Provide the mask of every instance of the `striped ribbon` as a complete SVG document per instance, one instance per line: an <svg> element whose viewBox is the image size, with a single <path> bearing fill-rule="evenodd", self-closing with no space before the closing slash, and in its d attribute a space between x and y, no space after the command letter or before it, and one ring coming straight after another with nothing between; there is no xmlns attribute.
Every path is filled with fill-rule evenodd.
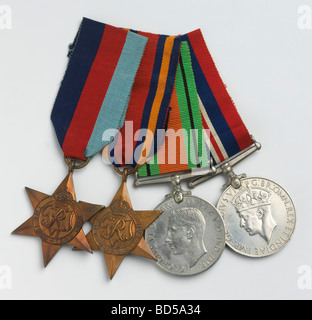
<svg viewBox="0 0 312 320"><path fill-rule="evenodd" d="M200 30L197 30L182 36L166 36L118 28L84 18L78 33L69 53L70 60L55 102L51 117L60 144L66 157L84 160L94 155L104 148L104 154L117 166L129 163L135 165L139 154L140 164L144 158L152 158L157 166L149 169L141 168L141 174L160 174L206 166L210 153L215 163L219 163L231 157L252 144L251 138L234 105L224 85L208 50ZM161 164L159 160L168 157L168 151L158 151L165 140L165 135L158 135L158 129L179 129L189 130L198 129L198 134L191 132L192 139L183 139L183 151L176 163ZM115 134L120 130L119 138L109 145L114 138L114 134L104 141L103 134L107 129L114 129ZM131 124L133 135L129 136L123 127L125 120ZM209 145L203 147L203 141L208 138L202 129L209 129L211 133ZM140 129L145 129L140 131L139 135L134 134Z"/></svg>
<svg viewBox="0 0 312 320"><path fill-rule="evenodd" d="M201 157L202 161L197 161L197 167L209 166L207 158L212 157L214 164L218 164L237 154L248 147L253 143L250 135L225 87L206 45L200 30L196 30L180 37L182 44L178 70L175 83L175 89L170 102L171 110L168 128L176 131L184 127L188 133L193 127L204 133L203 137L199 135L197 141L193 138L191 133L184 139L184 143L173 148L167 144L163 146L149 163L139 168L139 176L143 177L189 170L195 167L191 160L191 155ZM163 159L176 158L167 156L173 152L180 153L176 164L164 163ZM205 139L207 149L202 147L201 139ZM209 137L206 131L201 128L209 130ZM189 47L189 55L185 48ZM207 151L208 157L203 158ZM188 159L186 165L184 159Z"/></svg>
<svg viewBox="0 0 312 320"><path fill-rule="evenodd" d="M235 155L253 144L251 137L236 108L233 101L229 95L217 69L200 30L197 30L183 36L183 40L188 42L191 50L192 64L194 72L199 103L203 121L204 128L209 129L211 133L210 138L210 150L215 164L222 162Z"/></svg>
<svg viewBox="0 0 312 320"><path fill-rule="evenodd" d="M180 38L171 36L159 35L138 31L130 30L134 33L148 38L148 40L142 60L135 79L126 115L126 122L131 124L131 133L125 132L125 127L120 130L119 138L115 140L103 150L103 154L113 165L120 166L126 164L130 164L134 165L138 162L141 163L151 154L155 153L162 142L158 134L158 129L162 129L166 128L170 109L169 105L173 91L178 62L180 47ZM134 133L141 131L137 136Z"/></svg>
<svg viewBox="0 0 312 320"><path fill-rule="evenodd" d="M66 157L83 160L96 154L108 143L102 140L103 132L108 129L119 130L123 125L132 87L147 43L147 38L129 31L84 18L74 42L70 49L69 56L70 60L54 105L51 117L59 142Z"/></svg>
<svg viewBox="0 0 312 320"><path fill-rule="evenodd" d="M170 102L171 110L167 128L166 140L159 150L154 156L152 160L138 169L139 176L151 176L173 172L190 170L194 168L209 167L209 154L206 147L201 115L192 64L189 46L187 42L183 41L181 45L179 60L175 82L174 92Z"/></svg>

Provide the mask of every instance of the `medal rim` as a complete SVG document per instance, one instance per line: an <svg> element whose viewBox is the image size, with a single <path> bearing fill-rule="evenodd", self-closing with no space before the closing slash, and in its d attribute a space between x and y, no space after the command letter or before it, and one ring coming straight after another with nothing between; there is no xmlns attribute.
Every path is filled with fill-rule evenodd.
<svg viewBox="0 0 312 320"><path fill-rule="evenodd" d="M215 206L206 200L203 199L197 196L189 195L184 195L184 199L183 200L180 204L184 203L185 198L191 198L199 200L204 202L210 205L220 217L220 222L222 222L222 225L224 233L224 242L221 248L220 253L215 261L206 268L200 271L199 272L186 274L178 273L173 272L167 269L156 261L157 266L161 268L165 272L178 277L189 277L199 275L210 269L219 261L225 250L226 244L226 238L225 240L226 233L226 229L224 221L221 214ZM154 210L160 210L159 206L161 206L167 202L168 202L173 199L171 198L163 200L160 204L156 206ZM163 211L163 212L151 225L157 221L163 215L165 211ZM146 238L146 233L150 227L150 225L145 231L144 238ZM146 239L145 239L148 245L151 242Z"/></svg>
<svg viewBox="0 0 312 320"><path fill-rule="evenodd" d="M232 234L228 232L228 229L226 223L225 218L221 213L220 211L219 211L224 222L224 223L226 230L226 246L228 247L235 252L243 256L250 258L254 258L258 259L267 258L277 254L285 248L291 240L295 232L297 224L297 213L295 205L293 200L289 193L279 184L269 179L261 177L251 176L253 177L249 177L243 178L239 181L243 182L247 180L258 179L265 180L274 184L283 190L288 198L290 199L295 217L295 222L290 236L287 242L277 250L274 252L264 255L259 255L245 254L235 248L229 244L229 242L227 239L227 234ZM229 189L234 188L230 185L224 190L219 198L219 199L216 206L218 208L219 204L221 201L223 197Z"/></svg>

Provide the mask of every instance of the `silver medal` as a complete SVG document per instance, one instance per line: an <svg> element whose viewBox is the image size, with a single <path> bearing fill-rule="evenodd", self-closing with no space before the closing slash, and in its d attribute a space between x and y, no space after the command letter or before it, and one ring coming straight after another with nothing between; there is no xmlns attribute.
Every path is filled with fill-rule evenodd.
<svg viewBox="0 0 312 320"><path fill-rule="evenodd" d="M287 192L278 184L267 179L261 178L246 178L246 174L236 175L232 167L256 151L261 149L261 145L254 140L254 144L246 150L216 167L209 173L190 182L188 186L193 187L221 173L227 175L228 181L224 187L224 191L219 200L217 206L218 210L222 216L226 227L226 242L228 246L240 254L251 257L265 257L276 253L283 249L290 240L296 225L296 213L293 201Z"/></svg>
<svg viewBox="0 0 312 320"><path fill-rule="evenodd" d="M182 191L179 180L175 180L174 189L173 194L166 197L167 199L157 206L155 210L162 210L163 212L160 217L145 230L145 238L154 255L158 259L157 263L159 267L172 274L184 276L197 274L206 270L212 266L218 261L224 250L225 246L225 229L223 220L216 208L207 202L195 196L191 196L189 192ZM175 179L180 179L176 175Z"/></svg>
<svg viewBox="0 0 312 320"><path fill-rule="evenodd" d="M283 249L290 240L295 228L296 222L296 214L294 205L288 193L279 185L267 179L261 178L247 178L241 180L241 186L237 189L230 185L223 193L217 205L218 210L222 215L227 229L226 236L226 241L229 247L241 254L251 257L265 257L276 253Z"/></svg>

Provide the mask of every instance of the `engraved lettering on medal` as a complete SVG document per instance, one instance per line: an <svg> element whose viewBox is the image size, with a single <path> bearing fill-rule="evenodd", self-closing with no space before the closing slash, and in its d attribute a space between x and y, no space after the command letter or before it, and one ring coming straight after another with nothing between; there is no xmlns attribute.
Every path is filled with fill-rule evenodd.
<svg viewBox="0 0 312 320"><path fill-rule="evenodd" d="M150 226L146 229L145 238L150 248L157 260L157 264L162 268L170 273L182 275L190 275L202 272L210 267L220 258L225 246L225 231L223 219L215 208L205 201L196 197L190 196L185 196L182 203L177 204L172 198L166 200L155 209L163 211L162 215Z"/></svg>
<svg viewBox="0 0 312 320"><path fill-rule="evenodd" d="M227 231L225 237L227 242L231 242L233 239L232 235Z"/></svg>
<svg viewBox="0 0 312 320"><path fill-rule="evenodd" d="M226 199L222 199L221 203L220 201L219 211L222 216L226 215L225 214L226 207L228 207L223 203L226 202L230 202Z"/></svg>
<svg viewBox="0 0 312 320"><path fill-rule="evenodd" d="M255 248L255 254L258 255L261 253L263 255L267 253L271 253L276 251L281 248L285 246L289 240L291 236L291 234L285 231L293 231L292 229L287 227L281 236L268 246Z"/></svg>
<svg viewBox="0 0 312 320"><path fill-rule="evenodd" d="M230 189L224 194L227 196L232 196L233 194L231 189Z"/></svg>
<svg viewBox="0 0 312 320"><path fill-rule="evenodd" d="M231 187L224 191L218 203L217 207L219 211L224 219L226 227L226 241L229 246L236 251L244 255L259 257L271 255L281 250L289 241L294 231L296 223L296 213L294 205L288 193L279 185L269 180L261 178L247 178L242 180L242 184L240 188L235 190Z"/></svg>
<svg viewBox="0 0 312 320"><path fill-rule="evenodd" d="M218 237L217 240L216 245L214 249L215 252L220 253L218 252L223 251L224 247L224 239L220 237Z"/></svg>
<svg viewBox="0 0 312 320"><path fill-rule="evenodd" d="M232 242L232 246L238 251L242 253L250 254L251 252L251 248L235 240Z"/></svg>

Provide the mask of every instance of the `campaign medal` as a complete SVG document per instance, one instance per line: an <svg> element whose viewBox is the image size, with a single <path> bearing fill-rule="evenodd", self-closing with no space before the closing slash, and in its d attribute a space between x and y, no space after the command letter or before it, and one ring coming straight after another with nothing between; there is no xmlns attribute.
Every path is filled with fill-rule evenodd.
<svg viewBox="0 0 312 320"><path fill-rule="evenodd" d="M92 250L101 250L104 254L106 264L110 279L112 279L124 258L128 254L132 254L156 260L156 259L144 239L143 234L145 230L163 211L138 211L133 209L131 203L130 198L126 184L127 178L134 170L129 171L126 167L122 173L118 169L118 173L122 174L122 183L110 205L97 213L91 220L92 224L92 231L86 236L91 246Z"/></svg>
<svg viewBox="0 0 312 320"><path fill-rule="evenodd" d="M202 84L199 94L203 122L210 130L211 154L213 161L212 170L204 175L192 178L189 182L189 187L193 187L223 172L229 180L223 187L224 191L218 201L217 208L222 215L226 226L226 241L228 246L240 254L251 257L265 257L279 252L289 241L294 231L296 223L296 213L294 205L289 195L280 185L267 179L257 177L253 178L247 178L246 174L236 175L233 170L233 166L261 148L261 144L254 139L248 132L235 107L224 85L207 48L201 46L201 54L196 54L198 47L195 47L194 51L197 58L197 64L206 76L207 82ZM195 70L195 78L202 75Z"/></svg>
<svg viewBox="0 0 312 320"><path fill-rule="evenodd" d="M65 179L51 196L29 188L26 188L27 193L34 210L34 215L13 232L13 234L22 235L35 236L40 238L42 243L44 267L46 267L63 245L68 244L85 251L92 252L82 228L85 223L97 212L104 207L83 202L77 202L73 182L73 171L75 167L82 167L74 165L74 162L69 162L69 173Z"/></svg>
<svg viewBox="0 0 312 320"><path fill-rule="evenodd" d="M103 155L108 163L113 164L115 171L122 175L122 183L111 203L105 210L101 210L91 219L92 229L87 237L92 249L103 251L109 276L111 280L126 255L131 254L137 255L154 260L156 259L143 237L145 229L161 214L162 210L141 211L133 210L126 183L128 176L136 172L140 162L144 161L144 155L148 154L151 149L151 142L157 134L157 129L162 128L166 123L168 116L169 103L175 71L177 67L179 47L180 43L175 37L161 36L141 32L137 32L141 36L148 37L148 41L133 85L132 92L129 98L127 111L125 117L126 126L130 123L132 131L142 129L138 134L137 142L133 140L134 135L128 135L127 129L123 127L110 145L104 148ZM103 139L107 138L106 143L111 142L110 134L103 135ZM134 168L130 170L126 166L130 164ZM146 134L148 129L151 134Z"/></svg>
<svg viewBox="0 0 312 320"><path fill-rule="evenodd" d="M278 252L286 246L294 232L296 224L296 212L294 204L289 194L278 184L268 179L257 177L247 177L246 174L236 175L233 170L233 165L239 162L253 152L260 149L260 144L254 141L254 145L249 148L239 155L215 167L215 173L211 175L202 177L190 182L190 186L193 187L211 178L217 174L224 173L228 178L228 182L224 185L222 194L217 204L217 208L222 215L226 226L226 241L228 246L238 253L250 257L264 257L269 256Z"/></svg>
<svg viewBox="0 0 312 320"><path fill-rule="evenodd" d="M294 205L288 193L278 184L267 179L261 178L245 178L240 180L240 187L231 185L223 192L217 205L224 218L227 228L227 243L232 249L241 254L251 257L265 257L276 253L283 249L290 240L295 228L296 222L296 213Z"/></svg>
<svg viewBox="0 0 312 320"><path fill-rule="evenodd" d="M79 169L85 167L93 156L100 152L105 145L102 139L103 132L107 129L117 130L122 127L134 79L143 54L147 39L141 36L125 30L84 18L74 41L69 50L69 63L55 102L51 117L57 137L69 168L69 174L54 193L50 196L28 188L26 189L34 210L34 215L22 225L13 232L15 234L37 236L42 240L44 263L45 267L63 245L70 244L79 250L92 251L82 229L84 223L104 207L76 201L72 177L74 169ZM120 88L120 82L124 85Z"/></svg>
<svg viewBox="0 0 312 320"><path fill-rule="evenodd" d="M190 192L183 191L180 184L180 175L172 176L172 182L174 187L173 193L166 196L165 200L154 209L164 211L159 218L146 230L145 235L146 240L157 259L157 265L167 272L175 275L186 276L200 273L212 267L219 259L224 251L225 243L225 229L223 221L217 209L208 202L198 197L192 196Z"/></svg>
<svg viewBox="0 0 312 320"><path fill-rule="evenodd" d="M182 181L193 177L199 169L210 171L209 153L207 151L192 64L191 51L188 41L181 41L179 56L179 62L176 75L174 88L170 102L171 109L166 132L166 140L149 162L137 170L135 185L139 186L154 183L172 183L173 192L159 205L154 209L164 211L147 229L145 233L145 238L157 260L157 265L171 274L185 276L201 273L214 265L222 255L225 245L225 227L221 216L215 207L206 201L191 195L191 192L182 190ZM171 134L175 135L180 130L181 135L179 137L180 142L175 141L171 144Z"/></svg>

